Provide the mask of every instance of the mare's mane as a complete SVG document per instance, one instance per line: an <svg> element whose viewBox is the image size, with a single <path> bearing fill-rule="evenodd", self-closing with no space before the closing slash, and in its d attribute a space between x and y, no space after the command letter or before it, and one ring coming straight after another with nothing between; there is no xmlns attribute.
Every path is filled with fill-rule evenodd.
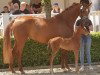
<svg viewBox="0 0 100 75"><path fill-rule="evenodd" d="M51 18L59 17L63 15L63 13L67 12L65 13L68 14L71 10L72 9L77 5L80 3L73 3L73 4L64 10L60 13L56 15L53 17Z"/></svg>

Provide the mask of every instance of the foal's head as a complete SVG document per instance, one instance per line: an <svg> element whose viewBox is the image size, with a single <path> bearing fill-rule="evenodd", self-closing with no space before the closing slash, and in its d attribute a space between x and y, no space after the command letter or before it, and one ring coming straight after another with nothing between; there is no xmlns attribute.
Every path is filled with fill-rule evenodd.
<svg viewBox="0 0 100 75"><path fill-rule="evenodd" d="M86 27L85 27L82 25L81 25L76 29L75 33L81 35L82 34L86 35L87 34L87 30Z"/></svg>

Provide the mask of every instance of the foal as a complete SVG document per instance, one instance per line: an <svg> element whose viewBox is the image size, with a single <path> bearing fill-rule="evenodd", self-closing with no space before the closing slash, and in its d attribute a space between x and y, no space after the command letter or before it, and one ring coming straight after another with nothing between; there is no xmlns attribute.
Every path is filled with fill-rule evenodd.
<svg viewBox="0 0 100 75"><path fill-rule="evenodd" d="M50 64L51 68L50 72L53 74L53 61L55 57L57 52L58 52L59 48L66 49L64 50L69 50L70 52L70 50L74 51L75 59L75 63L76 71L78 71L78 51L80 47L80 38L82 34L86 34L86 30L83 26L79 26L75 32L74 32L72 37L71 38L67 38L57 37L50 39L48 43L48 47L51 47L52 51L50 60Z"/></svg>

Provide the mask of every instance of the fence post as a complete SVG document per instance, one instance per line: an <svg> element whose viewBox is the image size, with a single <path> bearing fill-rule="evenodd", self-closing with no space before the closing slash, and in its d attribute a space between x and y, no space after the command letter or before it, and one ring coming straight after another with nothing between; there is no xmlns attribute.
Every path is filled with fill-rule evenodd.
<svg viewBox="0 0 100 75"><path fill-rule="evenodd" d="M93 12L93 22L94 24L93 31L97 32L96 31L96 25L95 18L96 18Z"/></svg>
<svg viewBox="0 0 100 75"><path fill-rule="evenodd" d="M99 20L99 33L100 31L100 11L98 16Z"/></svg>

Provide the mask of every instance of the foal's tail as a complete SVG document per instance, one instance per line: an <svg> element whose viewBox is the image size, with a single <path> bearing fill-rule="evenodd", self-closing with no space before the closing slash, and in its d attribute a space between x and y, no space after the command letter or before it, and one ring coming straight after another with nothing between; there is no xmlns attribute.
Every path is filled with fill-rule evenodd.
<svg viewBox="0 0 100 75"><path fill-rule="evenodd" d="M4 32L3 45L3 56L4 62L5 64L9 64L10 62L10 58L12 54L11 43L10 38L11 28L12 24L13 26L14 20L9 23L11 24L8 24Z"/></svg>
<svg viewBox="0 0 100 75"><path fill-rule="evenodd" d="M50 41L48 41L47 48L48 51L50 47Z"/></svg>

